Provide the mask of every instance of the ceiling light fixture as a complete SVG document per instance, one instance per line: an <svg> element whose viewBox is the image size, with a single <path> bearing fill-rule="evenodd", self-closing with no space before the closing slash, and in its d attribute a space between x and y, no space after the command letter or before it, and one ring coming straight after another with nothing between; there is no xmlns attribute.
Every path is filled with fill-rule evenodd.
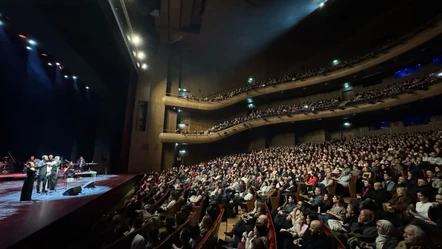
<svg viewBox="0 0 442 249"><path fill-rule="evenodd" d="M134 45L138 45L142 43L140 42L142 42L140 37L137 35L133 35L132 38L132 42Z"/></svg>
<svg viewBox="0 0 442 249"><path fill-rule="evenodd" d="M141 60L142 60L146 57L145 56L144 52L140 51L139 53L138 51L138 56L137 57Z"/></svg>

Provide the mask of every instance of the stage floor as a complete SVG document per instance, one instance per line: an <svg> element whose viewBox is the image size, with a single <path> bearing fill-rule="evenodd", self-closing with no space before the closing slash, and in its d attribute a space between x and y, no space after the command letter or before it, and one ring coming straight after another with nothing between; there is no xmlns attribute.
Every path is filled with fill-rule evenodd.
<svg viewBox="0 0 442 249"><path fill-rule="evenodd" d="M32 197L33 201L20 202L20 193L23 181L4 181L0 182L0 233L1 235L0 248L5 248L19 241L78 208L91 200L130 179L134 175L98 175L95 179L95 188L83 189L79 195L75 196L62 196L63 192L68 188L81 185L85 185L94 179L91 177L77 178L75 182L69 183L65 186L65 180L59 179L56 190L38 194L34 191Z"/></svg>

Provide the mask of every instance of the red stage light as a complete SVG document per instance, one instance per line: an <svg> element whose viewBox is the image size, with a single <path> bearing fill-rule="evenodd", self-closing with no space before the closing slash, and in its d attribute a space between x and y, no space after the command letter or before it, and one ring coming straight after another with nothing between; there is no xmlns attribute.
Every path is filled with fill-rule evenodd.
<svg viewBox="0 0 442 249"><path fill-rule="evenodd" d="M47 56L47 54L43 53L42 52L42 56Z"/></svg>
<svg viewBox="0 0 442 249"><path fill-rule="evenodd" d="M59 66L59 69L62 70L64 68L61 66Z"/></svg>
<svg viewBox="0 0 442 249"><path fill-rule="evenodd" d="M25 35L19 34L19 37L23 39L26 39L27 37Z"/></svg>

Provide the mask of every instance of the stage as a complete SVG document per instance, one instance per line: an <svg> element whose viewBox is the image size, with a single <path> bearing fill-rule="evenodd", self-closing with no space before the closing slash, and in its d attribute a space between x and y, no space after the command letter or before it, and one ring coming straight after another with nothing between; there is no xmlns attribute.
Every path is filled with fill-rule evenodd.
<svg viewBox="0 0 442 249"><path fill-rule="evenodd" d="M2 238L0 244L0 248L8 247L23 239L65 216L112 189L119 186L133 177L133 175L100 175L95 177L90 177L76 178L74 182L67 183L67 187L64 179L59 179L56 190L38 194L34 191L32 197L33 201L20 202L20 193L23 182L17 180L0 182L0 233ZM95 188L83 188L81 193L75 196L63 196L65 190L75 186L83 186L92 181L95 178ZM21 179L20 174L14 174L13 179Z"/></svg>

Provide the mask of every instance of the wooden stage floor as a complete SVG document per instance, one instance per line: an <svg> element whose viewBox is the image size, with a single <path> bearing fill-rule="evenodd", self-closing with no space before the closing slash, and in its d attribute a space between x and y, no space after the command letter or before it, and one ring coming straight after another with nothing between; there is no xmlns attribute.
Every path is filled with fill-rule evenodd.
<svg viewBox="0 0 442 249"><path fill-rule="evenodd" d="M12 245L73 211L106 192L118 186L134 176L132 175L100 175L95 178L95 184L95 188L89 189L84 188L80 194L76 196L62 196L63 192L70 187L85 185L94 179L91 177L78 178L73 182L66 185L64 179L59 179L56 190L38 194L34 191L32 197L33 201L20 202L20 193L23 181L0 181L0 248L5 248Z"/></svg>

